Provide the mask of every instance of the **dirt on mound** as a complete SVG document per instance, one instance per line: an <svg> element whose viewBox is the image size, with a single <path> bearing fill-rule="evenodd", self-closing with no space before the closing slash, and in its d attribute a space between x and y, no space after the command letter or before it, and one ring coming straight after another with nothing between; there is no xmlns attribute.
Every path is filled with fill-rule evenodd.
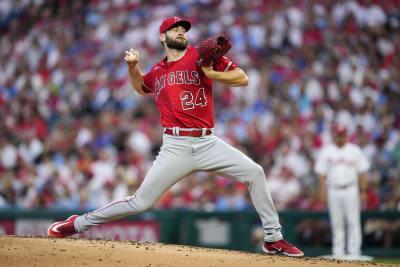
<svg viewBox="0 0 400 267"><path fill-rule="evenodd" d="M67 266L161 266L188 266L192 267L201 266L227 266L231 267L238 266L268 266L272 267L279 266L322 266L326 267L335 266L389 266L391 265L362 262L347 262L313 258L294 258L225 250L194 247L188 246L141 242L85 239L76 239L72 238L62 239L57 239L32 237L0 236L0 266L54 266L58 267Z"/></svg>

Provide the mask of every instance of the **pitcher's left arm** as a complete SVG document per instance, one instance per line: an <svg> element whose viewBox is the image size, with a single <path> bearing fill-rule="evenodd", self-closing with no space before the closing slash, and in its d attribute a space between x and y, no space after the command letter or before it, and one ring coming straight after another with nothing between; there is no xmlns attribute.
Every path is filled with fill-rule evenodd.
<svg viewBox="0 0 400 267"><path fill-rule="evenodd" d="M207 78L217 81L221 82L230 86L236 87L243 86L247 86L248 84L248 78L246 74L242 69L238 68L236 68L232 70L223 72L219 71L215 71L212 66L203 66L202 69Z"/></svg>

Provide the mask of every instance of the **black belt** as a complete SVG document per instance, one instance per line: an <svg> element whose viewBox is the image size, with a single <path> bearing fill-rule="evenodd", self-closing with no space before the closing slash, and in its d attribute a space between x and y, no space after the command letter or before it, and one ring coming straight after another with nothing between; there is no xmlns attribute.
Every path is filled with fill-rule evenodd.
<svg viewBox="0 0 400 267"><path fill-rule="evenodd" d="M333 185L332 187L335 189L346 189L353 186L355 184L353 181L352 183L341 185Z"/></svg>

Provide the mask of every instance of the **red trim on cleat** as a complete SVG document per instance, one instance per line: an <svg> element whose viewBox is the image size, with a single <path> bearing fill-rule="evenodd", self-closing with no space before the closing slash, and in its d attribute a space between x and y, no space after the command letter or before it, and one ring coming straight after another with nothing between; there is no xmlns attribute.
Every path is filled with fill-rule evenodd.
<svg viewBox="0 0 400 267"><path fill-rule="evenodd" d="M74 226L74 222L78 216L79 215L73 215L64 221L55 222L48 228L47 233L49 237L60 238L68 237L77 233Z"/></svg>
<svg viewBox="0 0 400 267"><path fill-rule="evenodd" d="M299 257L304 256L304 253L300 250L285 240L283 239L273 242L264 242L263 248L264 249L262 250L268 254L282 254L288 256L295 257Z"/></svg>

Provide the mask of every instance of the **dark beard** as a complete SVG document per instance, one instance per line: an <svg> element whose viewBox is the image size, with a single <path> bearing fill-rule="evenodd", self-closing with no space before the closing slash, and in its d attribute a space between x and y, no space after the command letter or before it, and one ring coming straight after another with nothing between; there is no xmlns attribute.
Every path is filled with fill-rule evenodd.
<svg viewBox="0 0 400 267"><path fill-rule="evenodd" d="M168 35L166 35L166 44L168 48L173 49L179 50L182 51L186 49L188 44L187 43L186 41L181 42L173 40L173 39L168 37Z"/></svg>

